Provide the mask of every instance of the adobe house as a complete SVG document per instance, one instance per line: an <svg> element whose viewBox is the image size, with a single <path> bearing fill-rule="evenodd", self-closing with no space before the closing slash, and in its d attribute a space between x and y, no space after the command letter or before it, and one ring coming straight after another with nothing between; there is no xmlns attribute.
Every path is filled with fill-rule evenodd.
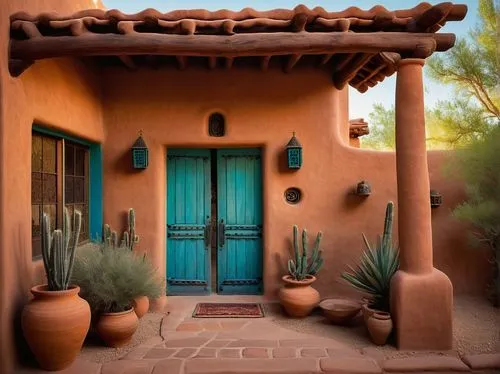
<svg viewBox="0 0 500 374"><path fill-rule="evenodd" d="M128 208L135 207L140 238L138 250L146 253L166 279L167 294L263 294L266 299L274 299L284 273L293 223L312 232L323 231L324 267L315 286L323 296L353 293L338 279L347 264L358 260L362 247L361 232L373 240L381 230L386 201L396 202L402 268L394 278L392 297L398 346L404 349L448 349L452 343L452 293L482 293L489 273L487 261L467 249L464 226L452 220L448 212L464 196L460 183L446 179L440 172L446 153L425 151L422 68L427 57L454 47L455 35L437 32L446 22L463 20L468 9L463 5L422 3L411 9L390 11L379 5L367 11L352 7L338 12L300 6L290 10L256 11L248 8L238 12L197 10L162 13L151 9L132 15L103 10L102 3L88 0L28 0L1 2L0 67L0 211L2 364L12 365L18 313L27 299L30 286L43 281L37 239L41 211L49 212L58 226L63 206L84 211L84 240L100 237L103 221L119 229ZM397 153L360 150L357 137L367 132L365 121L349 121L348 89L365 92L392 74L397 74L396 101ZM431 187L444 195L443 204L431 213L429 191ZM372 194L365 198L352 192L362 179L371 185ZM302 147L291 151L295 157L288 157L288 144ZM131 158L133 145L139 146L137 158ZM153 305L160 309L167 296Z"/></svg>

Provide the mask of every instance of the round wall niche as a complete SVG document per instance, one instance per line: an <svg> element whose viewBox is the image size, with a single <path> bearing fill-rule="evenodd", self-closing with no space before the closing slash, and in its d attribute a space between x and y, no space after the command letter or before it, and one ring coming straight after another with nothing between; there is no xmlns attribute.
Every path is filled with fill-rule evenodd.
<svg viewBox="0 0 500 374"><path fill-rule="evenodd" d="M221 137L225 136L226 130L225 118L221 113L217 112L210 114L208 121L208 128L209 136L214 137Z"/></svg>
<svg viewBox="0 0 500 374"><path fill-rule="evenodd" d="M302 192L299 188L295 187L291 187L287 189L286 190L284 194L284 195L286 202L293 205L297 204L301 201L302 197Z"/></svg>

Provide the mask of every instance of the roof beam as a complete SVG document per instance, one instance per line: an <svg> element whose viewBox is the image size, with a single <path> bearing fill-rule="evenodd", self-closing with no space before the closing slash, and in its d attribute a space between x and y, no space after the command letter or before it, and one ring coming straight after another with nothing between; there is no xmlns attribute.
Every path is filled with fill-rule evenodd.
<svg viewBox="0 0 500 374"><path fill-rule="evenodd" d="M371 58L375 56L375 54L365 53L359 53L352 59L350 63L343 69L334 74L333 80L334 84L337 89L343 89L346 84L352 79L354 78L357 73Z"/></svg>
<svg viewBox="0 0 500 374"><path fill-rule="evenodd" d="M180 70L185 70L187 67L187 61L188 57L186 56L176 56L176 61L177 59L178 66Z"/></svg>
<svg viewBox="0 0 500 374"><path fill-rule="evenodd" d="M395 52L414 57L427 57L435 51L445 51L455 44L455 34L408 33L402 32L356 33L335 32L327 33L303 33L251 33L228 36L214 35L196 35L192 36L169 34L138 33L123 35L86 33L80 36L39 37L26 40L10 40L10 58L31 61L49 58L75 56L138 55L161 55L196 56L208 57L212 56L225 57L305 54L356 53L378 53L384 51Z"/></svg>
<svg viewBox="0 0 500 374"><path fill-rule="evenodd" d="M269 55L265 56L264 55L261 59L261 70L263 71L267 71L268 69L271 58L271 56Z"/></svg>
<svg viewBox="0 0 500 374"><path fill-rule="evenodd" d="M128 69L133 70L137 70L137 66L134 61L132 57L128 55L121 55L117 57L120 59L120 60Z"/></svg>
<svg viewBox="0 0 500 374"><path fill-rule="evenodd" d="M298 62L302 56L303 55L298 54L294 54L289 57L289 58L284 69L284 70L286 73L290 73L293 68Z"/></svg>
<svg viewBox="0 0 500 374"><path fill-rule="evenodd" d="M208 59L208 65L211 70L215 69L217 66L217 57L215 56L209 56Z"/></svg>

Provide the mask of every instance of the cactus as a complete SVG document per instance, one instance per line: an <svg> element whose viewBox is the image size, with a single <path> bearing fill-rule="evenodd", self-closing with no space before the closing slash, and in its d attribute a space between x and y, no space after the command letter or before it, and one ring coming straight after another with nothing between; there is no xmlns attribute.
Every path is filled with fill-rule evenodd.
<svg viewBox="0 0 500 374"><path fill-rule="evenodd" d="M119 244L118 236L117 232L111 229L110 225L106 224L104 225L103 240L106 248L126 248L133 251L134 245L139 242L139 237L136 233L135 228L135 212L133 208L130 208L128 214L128 230L123 233L122 239Z"/></svg>
<svg viewBox="0 0 500 374"><path fill-rule="evenodd" d="M73 217L74 230L72 233L71 224L71 218L67 208L64 208L65 217L63 226L63 230L58 229L51 232L49 215L43 212L42 221L41 241L42 247L42 254L44 266L48 282L48 287L50 291L56 291L67 290L70 282L76 248L78 243L81 227L81 212L75 209Z"/></svg>
<svg viewBox="0 0 500 374"><path fill-rule="evenodd" d="M302 280L309 275L316 275L321 268L323 263L322 252L319 248L322 237L322 232L318 232L312 251L312 255L308 261L308 242L307 231L305 228L302 233L302 252L300 252L298 240L298 225L293 225L293 238L294 260L290 259L288 262L288 270L291 276L296 280Z"/></svg>

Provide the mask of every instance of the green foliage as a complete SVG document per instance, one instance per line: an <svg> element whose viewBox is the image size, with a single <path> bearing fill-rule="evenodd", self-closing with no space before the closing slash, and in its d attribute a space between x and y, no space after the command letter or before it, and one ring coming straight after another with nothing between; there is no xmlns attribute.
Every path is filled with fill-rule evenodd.
<svg viewBox="0 0 500 374"><path fill-rule="evenodd" d="M348 265L349 272L344 272L341 277L358 290L369 294L371 298L371 306L376 309L388 312L390 311L390 282L392 277L399 267L399 252L397 247L393 246L392 239L393 215L393 203L389 202L387 205L383 232L382 237L379 236L376 247L371 246L364 234L362 234L366 248L362 255L360 263L355 269Z"/></svg>
<svg viewBox="0 0 500 374"><path fill-rule="evenodd" d="M500 158L498 154L500 142L500 127L493 130L487 138L481 141L476 141L466 148L457 152L455 167L466 181L467 201L455 208L453 215L458 219L471 223L477 229L471 233L478 243L486 244L492 251L493 281L490 291L491 300L495 306L500 306Z"/></svg>
<svg viewBox="0 0 500 374"><path fill-rule="evenodd" d="M79 285L81 289L80 295L89 302L93 314L124 311L130 308L132 300L136 297L145 296L152 298L156 298L164 294L163 280L158 277L152 264L144 257L140 256L126 248L115 248L102 244L101 246L82 251L77 254L72 278L74 283Z"/></svg>
<svg viewBox="0 0 500 374"><path fill-rule="evenodd" d="M323 264L322 252L319 248L322 237L322 232L318 232L312 251L312 256L308 259L308 242L307 231L305 228L302 233L302 253L300 250L298 240L298 225L293 225L293 247L295 260L289 258L288 265L289 274L296 280L303 280L309 275L317 275Z"/></svg>
<svg viewBox="0 0 500 374"><path fill-rule="evenodd" d="M374 104L373 109L369 116L369 120L370 134L362 138L362 142L363 148L368 148L380 150L395 150L395 109L393 105L390 109L386 109L382 104Z"/></svg>
<svg viewBox="0 0 500 374"><path fill-rule="evenodd" d="M64 208L64 218L63 230L58 229L51 232L49 215L43 212L41 236L43 262L48 282L48 287L50 291L56 291L67 290L69 285L74 264L75 251L78 244L81 226L81 212L77 210L74 211L73 219L74 225L74 232L72 232L71 218L67 208Z"/></svg>

